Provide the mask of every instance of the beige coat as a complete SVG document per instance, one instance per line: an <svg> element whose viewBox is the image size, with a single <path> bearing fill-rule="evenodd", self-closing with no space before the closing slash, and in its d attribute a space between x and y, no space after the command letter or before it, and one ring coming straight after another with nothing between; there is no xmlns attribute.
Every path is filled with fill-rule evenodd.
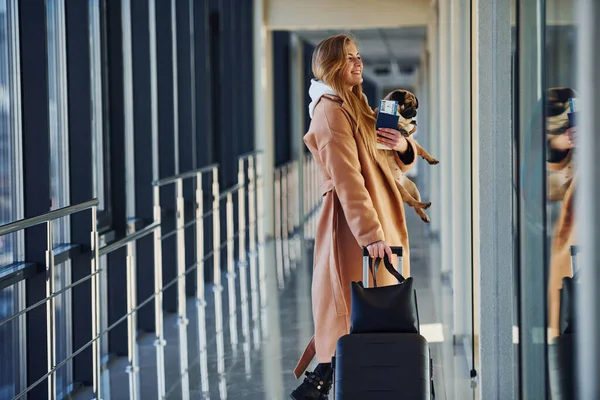
<svg viewBox="0 0 600 400"><path fill-rule="evenodd" d="M576 178L573 178L563 185L566 190L561 193L562 198L554 199L555 200L562 200L560 211L554 228L551 251L550 262L550 273L548 293L548 306L550 337L553 338L557 336L559 331L560 307L560 293L563 278L572 276L571 270L570 247L576 245L575 228L575 204ZM548 170L552 172L562 171L571 163L572 151L562 162L556 163L548 163Z"/></svg>
<svg viewBox="0 0 600 400"><path fill-rule="evenodd" d="M294 371L297 378L303 373L315 355L319 363L329 363L334 354L338 339L349 332L350 292L351 281L362 281L362 247L383 239L391 246L402 246L404 250L402 271L405 276L410 276L409 244L402 198L385 156L376 161L370 156L356 128L356 123L347 108L338 97L325 95L316 106L312 121L304 140L320 169L323 179L321 190L323 205L315 240L314 267L312 289L313 313L315 333ZM378 283L386 285L395 283L394 278L382 267L377 275ZM398 164L404 173L415 164L404 165L396 154ZM408 139L415 155L416 149L412 140Z"/></svg>

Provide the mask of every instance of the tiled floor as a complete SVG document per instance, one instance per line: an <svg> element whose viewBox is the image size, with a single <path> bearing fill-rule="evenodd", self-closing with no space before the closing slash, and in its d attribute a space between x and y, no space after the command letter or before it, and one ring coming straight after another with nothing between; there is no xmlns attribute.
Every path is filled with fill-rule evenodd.
<svg viewBox="0 0 600 400"><path fill-rule="evenodd" d="M229 296L224 276L224 291L213 293L211 286L206 289L208 304L204 309L190 299L187 305L189 324L184 328L179 326L175 315L165 315L165 380L168 399L225 399L268 400L287 399L290 391L298 384L291 372L299 355L312 334L310 289L311 285L311 243L297 238L291 244L291 257L282 264L274 242L268 243L262 250L257 262L239 271L235 282L237 307L236 318L229 318ZM420 317L424 335L430 342L434 364L434 373L437 399L467 400L475 396L468 377L469 368L462 346L454 346L450 325L452 321L452 301L450 290L441 283L438 244L426 240L422 222L408 212L412 268L417 287ZM157 399L156 349L153 335L144 335L138 340L140 364L139 379L139 399ZM130 398L130 385L126 359L112 360L104 376L107 390L103 400ZM220 297L223 305L223 331L217 335L214 300ZM254 293L250 289L250 272L264 276ZM91 392L88 388L76 394L75 399L91 399ZM206 352L199 351L200 334L206 334ZM278 279L278 273L288 274L285 279ZM261 305L257 293L265 294ZM243 286L248 288L247 294L241 293ZM180 349L179 343L188 342Z"/></svg>

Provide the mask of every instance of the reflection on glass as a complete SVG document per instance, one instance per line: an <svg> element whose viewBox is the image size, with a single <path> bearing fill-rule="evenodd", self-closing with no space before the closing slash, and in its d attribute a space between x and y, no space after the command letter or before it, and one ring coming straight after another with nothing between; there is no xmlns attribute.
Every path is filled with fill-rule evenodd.
<svg viewBox="0 0 600 400"><path fill-rule="evenodd" d="M187 329L188 323L187 319L184 320L180 318L178 321L179 341L179 356L180 362L181 382L182 400L190 400L189 370L188 365L188 350Z"/></svg>
<svg viewBox="0 0 600 400"><path fill-rule="evenodd" d="M222 293L223 289L220 284L215 283L213 288L215 307L215 329L217 349L217 371L219 378L219 390L221 399L227 399L227 389L225 371L225 361L224 340L223 317ZM221 282L219 277L218 281L215 276L215 282Z"/></svg>
<svg viewBox="0 0 600 400"><path fill-rule="evenodd" d="M576 244L575 231L576 149L577 128L576 123L576 93L572 88L559 87L549 89L547 95L547 176L548 218L552 234L550 252L550 266L548 288L549 357L549 380L553 399L574 398L575 345L574 309L574 297L577 292L577 282L573 274L574 270L573 266L576 255L572 250Z"/></svg>
<svg viewBox="0 0 600 400"><path fill-rule="evenodd" d="M251 366L250 353L251 347L250 340L251 342L250 327L250 308L248 292L247 272L248 270L246 260L240 260L239 264L240 288L241 311L242 315L242 332L243 344L244 362L246 378L250 380L251 374ZM241 257L245 257L245 255L241 255Z"/></svg>
<svg viewBox="0 0 600 400"><path fill-rule="evenodd" d="M65 7L64 0L46 0L48 66L49 123L50 141L50 176L52 209L69 206L69 196L68 116L65 17ZM72 353L72 333L70 328L71 314L71 291L68 291L56 298L56 307L57 335L56 352L57 362L61 362ZM72 389L71 385L73 381L73 364L71 360L57 372L57 391L65 395ZM70 229L70 217L58 219L53 225L53 236L55 245L69 243ZM60 290L71 283L71 261L56 266L56 290Z"/></svg>
<svg viewBox="0 0 600 400"><path fill-rule="evenodd" d="M206 324L206 302L202 299L197 301L197 314L198 336L198 342L200 365L200 378L202 395L207 398L210 394L209 389L209 383L208 354Z"/></svg>
<svg viewBox="0 0 600 400"><path fill-rule="evenodd" d="M254 349L260 349L260 340L261 342L260 334L259 297L258 284L257 257L257 253L255 252L249 254L250 276L250 281L252 308L252 325L253 329Z"/></svg>
<svg viewBox="0 0 600 400"><path fill-rule="evenodd" d="M89 29L90 39L90 72L91 76L92 124L92 153L94 173L93 176L93 187L95 191L95 197L99 199L98 211L105 210L104 180L103 139L103 119L102 96L102 61L101 56L100 7L99 0L89 0L89 11L90 25Z"/></svg>
<svg viewBox="0 0 600 400"><path fill-rule="evenodd" d="M49 118L50 142L50 158L51 208L56 209L69 205L69 184L68 119L66 49L65 18L65 9L64 0L48 0L46 4L47 22L48 70ZM69 243L69 217L57 221L54 225L54 239L56 244Z"/></svg>
<svg viewBox="0 0 600 400"><path fill-rule="evenodd" d="M547 292L548 350L548 372L550 396L553 400L577 398L575 391L575 356L574 297L577 292L577 280L573 273L572 265L577 256L572 251L577 243L575 236L575 199L577 188L577 94L575 84L577 80L576 72L576 35L577 27L574 23L574 1L548 2L546 11L545 46L546 110L546 124L545 128L546 142L546 205L548 270Z"/></svg>
<svg viewBox="0 0 600 400"><path fill-rule="evenodd" d="M21 145L21 110L18 2L14 0L0 0L0 226L23 217ZM0 367L0 398L11 398L24 388L25 358L23 334L25 327L24 316L0 326ZM16 261L23 260L23 232L0 236L0 269ZM0 290L0 323L20 310L23 303L24 284L20 283L4 289Z"/></svg>

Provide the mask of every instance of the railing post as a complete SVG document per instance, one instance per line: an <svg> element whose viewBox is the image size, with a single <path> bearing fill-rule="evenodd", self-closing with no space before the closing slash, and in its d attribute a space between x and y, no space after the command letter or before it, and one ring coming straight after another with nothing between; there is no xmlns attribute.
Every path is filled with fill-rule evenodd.
<svg viewBox="0 0 600 400"><path fill-rule="evenodd" d="M284 288L283 256L282 253L282 215L281 206L282 202L281 183L281 168L276 168L274 172L274 198L275 228L274 226L275 239L274 243L276 252L276 266L278 286L280 290Z"/></svg>
<svg viewBox="0 0 600 400"><path fill-rule="evenodd" d="M257 199L256 203L257 207L257 234L258 244L263 245L265 240L264 229L264 189L263 166L262 164L263 156L260 152L256 156L256 167L255 171L257 187Z"/></svg>
<svg viewBox="0 0 600 400"><path fill-rule="evenodd" d="M125 370L129 374L130 390L130 399L136 400L140 398L139 367L139 357L137 344L136 340L137 336L137 291L136 287L137 283L136 264L134 253L134 243L130 241L127 245L127 260L126 264L127 284L127 309L128 315L127 319L128 335L128 354L129 364Z"/></svg>
<svg viewBox="0 0 600 400"><path fill-rule="evenodd" d="M236 285L235 286L236 278L234 255L234 226L233 203L233 193L227 193L226 202L226 216L227 238L227 269L229 308L230 338L230 342L235 351L238 342L237 321L237 308Z"/></svg>
<svg viewBox="0 0 600 400"><path fill-rule="evenodd" d="M239 251L239 260L240 266L246 263L246 227L245 206L246 204L245 199L246 193L244 167L244 159L238 159L238 184L240 187L238 193L238 215L239 237L238 241Z"/></svg>
<svg viewBox="0 0 600 400"><path fill-rule="evenodd" d="M217 363L217 371L220 377L224 376L225 369L223 356L224 352L223 331L222 284L220 265L220 201L218 169L214 168L213 173L212 191L213 199L213 285L213 289L215 308L215 328L218 358Z"/></svg>
<svg viewBox="0 0 600 400"><path fill-rule="evenodd" d="M206 327L205 323L206 319L206 304L205 292L204 261L205 257L204 246L204 210L203 187L202 172L196 174L196 263L197 267L196 272L196 279L197 283L196 296L198 315L197 320L199 340L198 346L200 355L200 378L202 394L207 396L209 393L207 346Z"/></svg>
<svg viewBox="0 0 600 400"><path fill-rule="evenodd" d="M185 212L183 190L183 179L179 178L176 182L176 222L177 262L177 286L178 308L179 341L180 359L181 385L182 397L184 400L189 399L188 349L187 342L187 326L188 324L186 302L186 275L185 252Z"/></svg>
<svg viewBox="0 0 600 400"><path fill-rule="evenodd" d="M91 332L93 340L92 347L93 379L93 387L95 399L102 400L101 363L101 338L100 334L101 324L101 318L102 312L101 307L102 303L100 295L101 291L101 278L99 262L99 237L97 229L97 206L93 206L91 210L92 212L91 248L93 255L91 266L91 280L92 326Z"/></svg>
<svg viewBox="0 0 600 400"><path fill-rule="evenodd" d="M265 253L264 212L264 194L263 159L263 153L257 153L255 157L256 159L256 167L255 171L257 186L257 222L258 252L259 287L259 295L262 318L261 319L261 327L263 337L267 338L269 333L268 324L267 301L267 281L265 261Z"/></svg>
<svg viewBox="0 0 600 400"><path fill-rule="evenodd" d="M247 229L246 224L246 185L245 172L244 168L245 164L244 159L240 158L238 161L238 183L240 186L238 193L238 217L239 235L238 239L239 253L238 265L240 281L240 298L242 317L242 336L244 340L243 347L245 364L246 376L249 377L250 355L250 338L249 315L249 303L247 281L247 275L248 265L246 251L246 233Z"/></svg>
<svg viewBox="0 0 600 400"><path fill-rule="evenodd" d="M56 364L56 326L55 303L55 298L53 297L55 290L54 256L53 249L53 225L51 220L46 222L47 228L46 272L46 298L48 299L46 303L47 325L47 357L48 371L50 374L48 378L48 400L56 399L57 390L56 379L56 371L53 370ZM94 315L91 323L94 324Z"/></svg>
<svg viewBox="0 0 600 400"><path fill-rule="evenodd" d="M247 172L248 178L248 197L249 219L249 231L250 279L250 288L252 299L252 318L254 329L254 345L257 350L260 344L260 340L258 328L259 298L257 271L257 257L256 234L257 225L256 216L256 191L255 168L254 156L248 157L248 168Z"/></svg>
<svg viewBox="0 0 600 400"><path fill-rule="evenodd" d="M154 344L156 348L157 362L157 394L159 399L163 399L166 395L165 379L164 348L166 342L164 338L163 317L163 295L162 291L163 287L162 270L162 232L160 224L154 231L154 257L155 309L155 340ZM153 189L153 203L154 223L161 224L161 219L160 192L160 188L157 184Z"/></svg>
<svg viewBox="0 0 600 400"><path fill-rule="evenodd" d="M283 253L283 258L284 276L289 278L290 264L289 241L289 200L288 196L289 186L289 164L285 164L281 169L281 191L282 213L282 231Z"/></svg>

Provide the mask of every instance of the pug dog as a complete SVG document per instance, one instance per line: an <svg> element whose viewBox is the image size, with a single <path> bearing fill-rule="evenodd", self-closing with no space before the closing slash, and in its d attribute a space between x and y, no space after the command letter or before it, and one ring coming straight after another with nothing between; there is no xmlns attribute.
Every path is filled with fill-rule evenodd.
<svg viewBox="0 0 600 400"><path fill-rule="evenodd" d="M403 202L414 208L415 211L424 222L429 223L431 218L423 211L431 207L431 202L422 202L420 193L415 183L408 178L398 167L395 152L389 152L387 159L391 170L398 185L402 198ZM419 105L418 100L414 94L409 91L399 89L393 91L386 96L383 100L392 100L398 102L398 108L397 112L399 117L398 128L404 137L409 137L415 133L417 129L417 123L415 119ZM421 146L417 142L413 140L416 152L415 156L420 156L431 165L435 165L440 162L430 154Z"/></svg>
<svg viewBox="0 0 600 400"><path fill-rule="evenodd" d="M399 117L398 129L405 137L409 137L415 133L417 129L417 123L415 119L419 105L418 100L414 94L409 91L399 89L393 91L386 96L383 100L392 100L398 102L398 108L397 113ZM416 155L423 158L431 165L436 165L440 162L431 155L421 146L415 141L418 154Z"/></svg>

